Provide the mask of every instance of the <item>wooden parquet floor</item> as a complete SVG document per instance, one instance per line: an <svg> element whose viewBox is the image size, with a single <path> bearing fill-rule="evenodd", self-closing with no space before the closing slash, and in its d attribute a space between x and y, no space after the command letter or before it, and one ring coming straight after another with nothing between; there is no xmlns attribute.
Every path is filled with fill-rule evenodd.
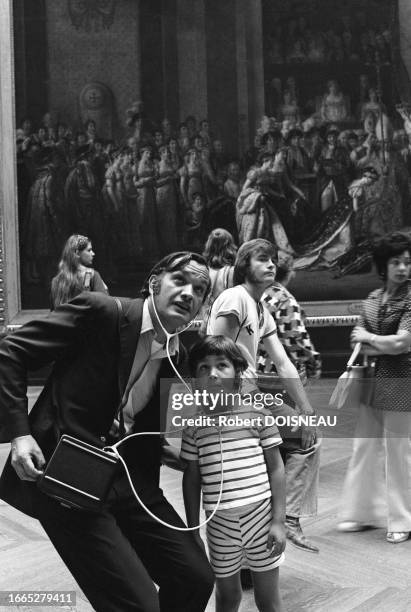
<svg viewBox="0 0 411 612"><path fill-rule="evenodd" d="M411 612L411 540L399 545L386 544L384 530L378 529L344 535L336 531L338 499L353 441L347 437L324 437L321 460L319 511L317 516L305 519L302 523L306 534L321 548L318 555L300 551L291 545L287 546L285 563L281 566L281 588L287 612ZM54 550L38 523L0 502L0 590L64 590L77 592L76 612L92 612L91 607ZM182 511L181 488L181 475L165 468L162 478L162 484L166 494L177 510ZM334 383L331 379L314 383L310 391L313 403L318 406L325 406ZM15 606L0 607L0 610L38 612L71 608ZM246 591L243 598L241 612L256 611L251 591ZM0 445L0 468L8 454L8 445ZM30 388L30 401L37 396L39 388ZM347 420L347 432L354 417L341 415ZM214 612L214 604L211 599L206 612Z"/></svg>

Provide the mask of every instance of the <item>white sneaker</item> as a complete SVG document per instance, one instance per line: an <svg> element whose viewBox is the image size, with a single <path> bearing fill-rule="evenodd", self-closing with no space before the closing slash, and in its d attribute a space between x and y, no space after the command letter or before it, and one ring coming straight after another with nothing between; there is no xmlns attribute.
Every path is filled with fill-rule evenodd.
<svg viewBox="0 0 411 612"><path fill-rule="evenodd" d="M386 538L387 541L391 543L400 543L405 541L409 538L410 534L410 532L388 532Z"/></svg>

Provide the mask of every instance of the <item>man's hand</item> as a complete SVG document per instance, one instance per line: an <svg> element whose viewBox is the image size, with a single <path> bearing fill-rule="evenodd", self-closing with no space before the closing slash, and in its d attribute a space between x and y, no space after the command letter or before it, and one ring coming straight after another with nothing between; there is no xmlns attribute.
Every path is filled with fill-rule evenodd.
<svg viewBox="0 0 411 612"><path fill-rule="evenodd" d="M267 550L271 551L269 556L273 557L278 556L284 551L286 543L286 533L284 524L281 522L275 522L273 521L270 526L270 527L267 539Z"/></svg>
<svg viewBox="0 0 411 612"><path fill-rule="evenodd" d="M373 334L372 334L363 328L358 326L353 329L353 330L351 334L351 342L354 343L368 343Z"/></svg>
<svg viewBox="0 0 411 612"><path fill-rule="evenodd" d="M42 470L46 463L42 452L34 438L30 435L25 435L13 439L11 443L11 463L17 474L21 480L31 481L35 481L43 474Z"/></svg>
<svg viewBox="0 0 411 612"><path fill-rule="evenodd" d="M316 434L316 428L304 425L301 425L301 447L305 450L311 447L315 443L317 435Z"/></svg>

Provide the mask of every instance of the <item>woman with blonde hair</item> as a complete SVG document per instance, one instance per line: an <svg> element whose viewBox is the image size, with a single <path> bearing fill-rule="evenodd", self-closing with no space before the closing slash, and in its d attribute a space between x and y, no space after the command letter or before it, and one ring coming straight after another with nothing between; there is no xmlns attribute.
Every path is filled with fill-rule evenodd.
<svg viewBox="0 0 411 612"><path fill-rule="evenodd" d="M82 235L74 234L69 237L64 246L58 268L58 274L52 279L51 286L51 297L52 309L54 309L62 304L67 302L85 290L102 292L108 294L108 288L97 271L92 268L93 259L95 255L90 239Z"/></svg>
<svg viewBox="0 0 411 612"><path fill-rule="evenodd" d="M210 232L205 245L203 256L207 262L211 282L211 286L208 297L201 311L201 316L203 321L199 333L201 335L205 335L209 316L213 303L222 291L233 286L234 263L237 251L233 236L226 230L221 228L217 228Z"/></svg>

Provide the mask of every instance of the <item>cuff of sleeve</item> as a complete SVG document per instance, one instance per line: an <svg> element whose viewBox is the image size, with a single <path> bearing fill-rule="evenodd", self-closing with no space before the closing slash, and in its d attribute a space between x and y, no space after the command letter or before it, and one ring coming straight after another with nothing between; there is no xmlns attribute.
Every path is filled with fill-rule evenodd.
<svg viewBox="0 0 411 612"><path fill-rule="evenodd" d="M24 405L18 405L12 410L10 410L4 422L4 427L10 440L11 440L17 437L31 434L31 430L28 417L27 406L27 402L24 402Z"/></svg>

